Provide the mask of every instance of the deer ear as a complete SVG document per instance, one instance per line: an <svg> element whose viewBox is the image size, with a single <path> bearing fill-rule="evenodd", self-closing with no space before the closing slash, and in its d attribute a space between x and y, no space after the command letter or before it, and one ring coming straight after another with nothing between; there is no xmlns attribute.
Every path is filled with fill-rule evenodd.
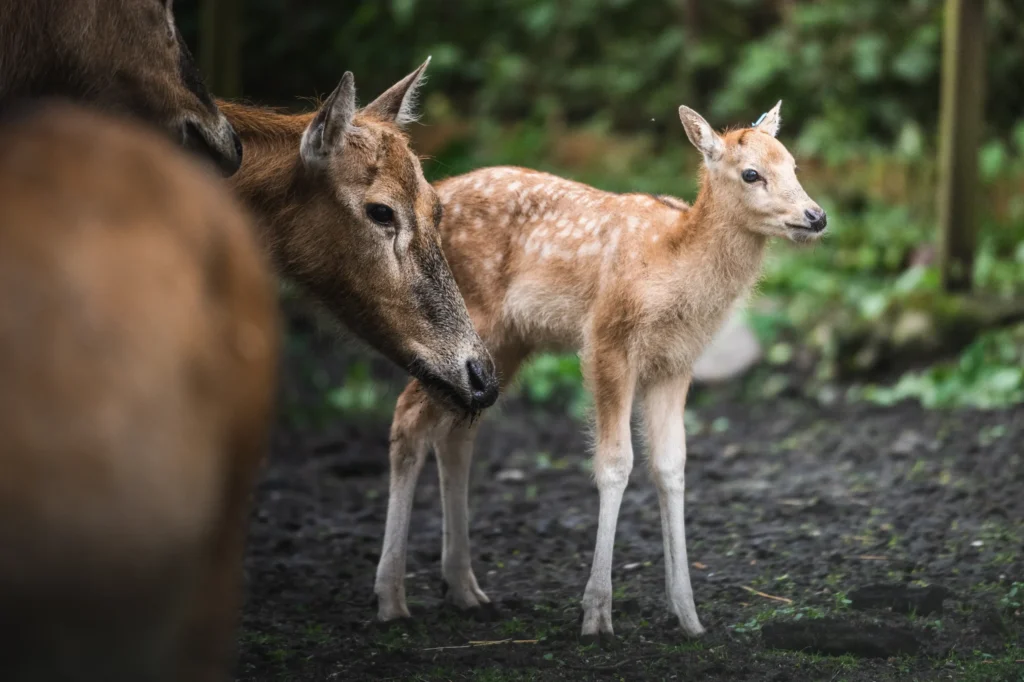
<svg viewBox="0 0 1024 682"><path fill-rule="evenodd" d="M356 109L354 78L352 72L346 72L337 87L324 103L303 134L300 147L300 155L304 162L310 165L322 164L329 156L332 150L338 146L351 123Z"/></svg>
<svg viewBox="0 0 1024 682"><path fill-rule="evenodd" d="M424 72L432 59L428 56L425 62L414 71L383 93L376 99L364 108L362 112L382 120L394 122L400 126L415 121L418 117L416 110L417 91L424 81Z"/></svg>
<svg viewBox="0 0 1024 682"><path fill-rule="evenodd" d="M724 153L724 144L719 136L704 119L695 111L685 106L679 106L679 116L690 142L701 152L707 162L719 161Z"/></svg>
<svg viewBox="0 0 1024 682"><path fill-rule="evenodd" d="M173 0L162 0L163 2L168 31L171 40L175 40L177 31L173 11Z"/></svg>
<svg viewBox="0 0 1024 682"><path fill-rule="evenodd" d="M773 108L762 116L754 126L754 128L775 137L781 124L781 119L780 110L782 102L780 99Z"/></svg>

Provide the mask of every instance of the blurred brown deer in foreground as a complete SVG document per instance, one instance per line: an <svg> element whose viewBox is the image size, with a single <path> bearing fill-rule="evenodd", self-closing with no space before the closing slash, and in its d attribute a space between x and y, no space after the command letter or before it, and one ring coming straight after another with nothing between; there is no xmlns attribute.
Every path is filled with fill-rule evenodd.
<svg viewBox="0 0 1024 682"><path fill-rule="evenodd" d="M175 24L170 0L10 0L0 12L0 103L21 98L60 97L92 105L107 112L128 114L157 126L185 146L210 158L226 175L235 172L241 163L242 151L238 137L214 103Z"/></svg>
<svg viewBox="0 0 1024 682"><path fill-rule="evenodd" d="M281 274L302 286L338 316L343 323L421 381L446 404L461 411L476 412L495 403L498 389L492 360L474 328L443 252L438 227L443 211L436 193L424 178L420 164L400 127L413 119L415 93L429 60L362 109L356 109L354 77L348 72L317 112L289 115L262 108L224 102L218 103L245 142L246 154L242 169L230 182L258 217L262 236Z"/></svg>
<svg viewBox="0 0 1024 682"><path fill-rule="evenodd" d="M669 606L688 636L703 633L695 608L689 575L684 526L684 472L686 455L683 414L693 364L735 302L749 292L758 277L768 237L781 237L797 242L816 242L826 227L826 215L806 194L796 177L793 157L776 138L781 102L755 125L719 135L695 111L681 106L679 114L688 137L703 156L700 191L692 207L679 199L641 194L613 194L539 172L511 167L482 169L437 184L446 212L441 228L446 253L477 328L493 354L501 377L508 382L529 354L546 349L580 350L586 386L594 396L596 415L595 477L601 500L592 572L583 597L583 635L612 634L611 560L619 507L634 462L629 419L635 398L642 400L652 472L660 500ZM444 523L442 565L448 600L465 609L489 602L472 572L469 549L467 487L476 424L449 414L427 399L414 381L399 398L391 433L391 481L385 537L375 585L381 620L408 617L404 588L407 538L416 481L431 446L439 463Z"/></svg>
<svg viewBox="0 0 1024 682"><path fill-rule="evenodd" d="M150 130L68 105L38 105L25 112L8 111L0 127L0 470L0 666L5 682L202 682L227 679L231 669L250 495L264 450L274 390L279 342L275 292L250 222L222 182Z"/></svg>

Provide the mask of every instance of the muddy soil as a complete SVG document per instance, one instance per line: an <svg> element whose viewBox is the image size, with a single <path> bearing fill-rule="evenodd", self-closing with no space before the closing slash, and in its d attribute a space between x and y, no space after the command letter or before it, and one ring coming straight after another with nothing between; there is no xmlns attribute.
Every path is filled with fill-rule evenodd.
<svg viewBox="0 0 1024 682"><path fill-rule="evenodd" d="M248 599L240 630L237 680L712 680L717 681L1024 680L1024 621L1011 584L1024 580L1024 410L929 412L909 403L887 408L842 403L823 405L796 392L769 400L744 401L735 390L699 391L688 438L687 534L692 579L700 618L709 632L698 641L686 641L666 610L658 502L640 450L619 520L613 566L615 642L585 645L579 642L579 604L592 560L598 501L588 468L588 429L556 404L537 406L511 396L485 419L477 445L471 488L471 533L475 574L497 608L474 616L444 606L440 576L441 520L437 474L429 463L418 487L411 533L406 589L414 618L406 624L374 624L373 581L386 519L388 408L352 415L329 407L326 389L341 384L355 356L312 328L305 313L293 311L277 433L253 511L247 563ZM766 636L801 621L819 621L804 636L829 639L832 626L857 636L863 632L915 643L914 653L834 650L797 643L802 652L766 648ZM850 592L877 585L942 587L923 610L913 598L852 608ZM376 387L396 394L404 384L401 373L375 360Z"/></svg>

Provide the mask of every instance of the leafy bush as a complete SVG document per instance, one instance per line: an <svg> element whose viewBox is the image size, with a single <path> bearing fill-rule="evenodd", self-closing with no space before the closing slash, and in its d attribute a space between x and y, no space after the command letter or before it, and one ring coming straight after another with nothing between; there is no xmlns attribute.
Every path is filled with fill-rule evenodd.
<svg viewBox="0 0 1024 682"><path fill-rule="evenodd" d="M966 349L957 360L937 364L923 371L906 373L893 387L866 386L854 394L885 406L906 399L917 399L927 408L948 407L964 407L989 408L1024 403L1024 324L1016 328L984 333Z"/></svg>
<svg viewBox="0 0 1024 682"><path fill-rule="evenodd" d="M781 98L786 100L786 127L801 134L801 152L849 159L866 141L916 152L936 126L943 0L857 0L513 0L357 0L350 2L293 3L286 0L246 0L243 13L242 80L246 96L282 103L331 91L345 69L355 71L360 93L376 93L432 54L428 96L449 100L454 111L474 119L604 121L619 130L674 132L676 107L684 102L710 114L718 123L745 121ZM988 103L986 111L992 138L1007 141L1024 108L1024 53L1017 48L1024 40L1024 0L987 0ZM194 45L197 37L196 2L175 3L182 31Z"/></svg>

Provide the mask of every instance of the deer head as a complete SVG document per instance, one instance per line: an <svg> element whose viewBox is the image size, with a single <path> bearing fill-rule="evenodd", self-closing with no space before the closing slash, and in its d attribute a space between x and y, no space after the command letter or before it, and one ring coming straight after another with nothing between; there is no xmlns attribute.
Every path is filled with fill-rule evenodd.
<svg viewBox="0 0 1024 682"><path fill-rule="evenodd" d="M822 236L827 224L826 213L806 193L796 176L796 165L791 153L775 138L781 122L781 100L751 128L743 128L720 135L695 111L685 106L679 108L680 117L689 140L702 153L705 170L703 180L713 195L719 210L728 212L730 221L758 234L788 238L795 242L815 241Z"/></svg>
<svg viewBox="0 0 1024 682"><path fill-rule="evenodd" d="M306 288L327 305L352 330L427 385L438 396L463 410L476 411L494 404L498 389L493 362L475 330L442 250L438 228L442 215L441 202L421 171L421 166L400 126L414 118L413 101L429 60L362 109L357 108L353 74L345 73L340 83L307 124L292 158L278 161L296 169L280 203L289 205L269 221L271 249L283 273ZM252 173L257 176L265 159L253 159ZM261 190L252 192L253 202L260 203ZM250 175L249 165L240 176Z"/></svg>
<svg viewBox="0 0 1024 682"><path fill-rule="evenodd" d="M111 111L124 111L163 129L181 144L213 161L223 174L230 175L240 167L242 152L240 140L211 97L176 26L172 10L172 0L20 0L6 7L0 19L0 97L63 96Z"/></svg>

